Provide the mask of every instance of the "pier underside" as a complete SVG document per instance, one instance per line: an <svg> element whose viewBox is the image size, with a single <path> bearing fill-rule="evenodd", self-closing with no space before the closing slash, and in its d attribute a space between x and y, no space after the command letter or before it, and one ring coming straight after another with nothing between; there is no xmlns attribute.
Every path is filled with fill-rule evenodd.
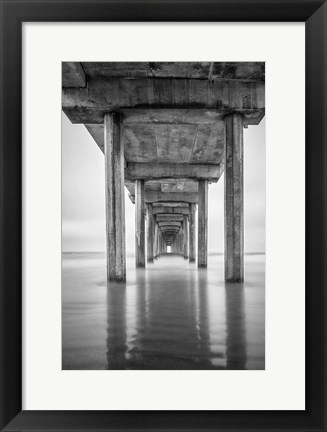
<svg viewBox="0 0 327 432"><path fill-rule="evenodd" d="M265 63L237 62L132 63L64 62L62 66L62 108L72 123L84 124L104 155L106 171L107 271L108 280L124 281L126 277L124 186L135 206L136 238L136 267L144 267L170 247L172 252L180 255L192 262L196 261L199 268L207 268L208 254L208 188L225 174L225 282L242 282L244 278L243 213L243 127L259 124L265 113ZM195 221L196 213L198 218L197 231ZM195 249L197 235L198 250Z"/></svg>

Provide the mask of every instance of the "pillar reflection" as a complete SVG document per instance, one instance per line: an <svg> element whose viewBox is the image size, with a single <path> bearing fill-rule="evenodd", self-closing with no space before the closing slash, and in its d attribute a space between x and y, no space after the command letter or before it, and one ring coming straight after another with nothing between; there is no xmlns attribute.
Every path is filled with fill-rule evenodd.
<svg viewBox="0 0 327 432"><path fill-rule="evenodd" d="M246 368L247 359L246 340L245 314L244 303L244 288L243 284L236 283L234 284L230 283L225 285L225 297L226 319L226 369L241 370Z"/></svg>
<svg viewBox="0 0 327 432"><path fill-rule="evenodd" d="M247 342L246 338L244 289L243 284L229 284L218 286L208 282L205 271L201 272L197 269L185 271L182 278L175 273L170 273L169 281L167 285L167 268L163 265L155 271L136 270L134 279L126 286L119 283L109 283L107 290L107 305L108 309L107 326L107 357L109 369L171 369L226 369L241 370L247 368ZM180 260L183 264L183 258L175 255L166 259Z"/></svg>
<svg viewBox="0 0 327 432"><path fill-rule="evenodd" d="M126 288L125 284L110 283L107 287L107 355L108 369L127 369L127 361L126 357L127 347L126 316Z"/></svg>

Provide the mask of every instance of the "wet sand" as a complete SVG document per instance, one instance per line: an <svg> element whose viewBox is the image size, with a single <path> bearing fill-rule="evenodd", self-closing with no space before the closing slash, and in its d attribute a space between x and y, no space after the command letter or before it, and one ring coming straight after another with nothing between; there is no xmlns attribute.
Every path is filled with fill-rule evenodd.
<svg viewBox="0 0 327 432"><path fill-rule="evenodd" d="M164 255L144 269L135 269L133 257L127 259L127 283L106 283L105 255L101 253L64 253L62 264L62 369L88 370L105 369L170 369L265 369L265 288L264 279L265 255L245 255L245 284L225 284L223 278L223 255L209 255L208 268L198 270L195 263L190 264L180 256Z"/></svg>

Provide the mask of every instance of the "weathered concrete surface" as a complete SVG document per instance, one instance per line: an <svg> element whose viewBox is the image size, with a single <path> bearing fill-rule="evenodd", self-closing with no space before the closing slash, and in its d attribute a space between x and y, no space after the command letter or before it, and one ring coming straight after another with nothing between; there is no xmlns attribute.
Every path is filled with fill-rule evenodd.
<svg viewBox="0 0 327 432"><path fill-rule="evenodd" d="M265 81L265 66L264 62L82 62L81 64L88 76L95 78L95 77L146 78L198 78L211 80L218 79L240 79L250 81Z"/></svg>
<svg viewBox="0 0 327 432"><path fill-rule="evenodd" d="M153 253L148 251L148 258L166 252L166 245L172 245L175 252L184 254L183 230L172 225L189 217L189 261L195 260L195 228L194 213L195 205L199 203L198 262L199 267L207 267L207 229L208 183L218 181L224 169L224 164L228 161L226 188L229 192L225 208L225 222L232 218L233 229L226 234L226 257L229 267L227 280L242 280L241 269L243 238L243 206L240 213L240 193L237 187L237 167L229 175L231 156L233 168L239 163L233 146L224 143L232 136L236 136L237 126L228 124L230 116L242 117L242 125L258 124L265 114L265 63L238 62L132 63L64 63L63 69L63 110L73 123L83 123L102 151L105 151L103 115L110 110L118 110L123 119L120 136L124 150L124 181L132 202L136 200L138 206L140 197L135 198L134 181L143 181L142 199L152 207L154 233L151 241L151 230L148 225L148 244L152 244ZM232 188L228 182L231 177L235 180ZM144 249L137 247L138 255ZM227 155L232 147L233 156ZM137 226L137 239L141 230Z"/></svg>
<svg viewBox="0 0 327 432"><path fill-rule="evenodd" d="M147 204L147 261L151 263L153 262L154 256L153 246L154 236L154 221L153 208L152 204Z"/></svg>
<svg viewBox="0 0 327 432"><path fill-rule="evenodd" d="M135 222L135 249L136 267L145 267L145 212L144 189L144 180L135 180L135 213L136 217Z"/></svg>
<svg viewBox="0 0 327 432"><path fill-rule="evenodd" d="M177 210L177 209L184 208L189 208L189 204L188 203L180 202L159 202L157 203L153 203L153 205L154 209L160 207L160 208L163 207L167 208L168 207L172 207Z"/></svg>
<svg viewBox="0 0 327 432"><path fill-rule="evenodd" d="M226 117L226 138L225 161L225 280L228 282L242 282L244 278L244 240L243 201L243 117L239 114L232 114Z"/></svg>
<svg viewBox="0 0 327 432"><path fill-rule="evenodd" d="M225 80L180 79L150 78L137 78L133 79L115 78L88 77L87 84L87 89L75 88L63 88L63 108L74 123L101 123L100 118L106 110L121 110L135 108L165 108L184 109L189 108L218 109L227 112L232 110L243 111L246 117L247 112L264 109L264 83L259 81Z"/></svg>
<svg viewBox="0 0 327 432"><path fill-rule="evenodd" d="M153 205L153 212L155 215L160 214L184 214L188 215L190 210L189 211L188 204L187 203L187 207L173 207L161 206L157 206Z"/></svg>
<svg viewBox="0 0 327 432"><path fill-rule="evenodd" d="M188 259L188 242L189 244L188 237L189 239L188 230L188 216L184 215L183 218L183 248L184 258L187 259Z"/></svg>
<svg viewBox="0 0 327 432"><path fill-rule="evenodd" d="M155 216L157 221L164 221L168 222L173 221L182 221L183 219L183 215L175 214L159 214Z"/></svg>
<svg viewBox="0 0 327 432"><path fill-rule="evenodd" d="M196 208L195 204L190 204L189 217L189 262L194 262L196 258L195 253L195 235L196 231L195 222L195 214Z"/></svg>
<svg viewBox="0 0 327 432"><path fill-rule="evenodd" d="M127 167L131 179L142 179L146 180L174 178L175 179L183 179L190 178L197 179L218 180L223 172L223 169L221 165L186 164L172 163L158 163L154 164L144 163L129 163Z"/></svg>
<svg viewBox="0 0 327 432"><path fill-rule="evenodd" d="M79 62L62 62L62 88L76 87L81 88L86 86L86 77L83 68Z"/></svg>
<svg viewBox="0 0 327 432"><path fill-rule="evenodd" d="M105 115L104 120L105 161L105 180L106 190L105 194L106 202L106 217L107 239L107 280L126 281L126 262L125 239L124 175L124 152L123 143L121 137L121 118L119 114L112 113Z"/></svg>
<svg viewBox="0 0 327 432"><path fill-rule="evenodd" d="M198 216L198 267L207 267L208 233L208 182L205 180L199 180L199 193Z"/></svg>
<svg viewBox="0 0 327 432"><path fill-rule="evenodd" d="M155 221L154 228L154 233L153 248L153 252L154 258L155 260L158 256L158 232L159 228L157 223Z"/></svg>
<svg viewBox="0 0 327 432"><path fill-rule="evenodd" d="M153 194L161 194L158 202L167 203L167 201L162 201L162 194L164 194L164 199L168 199L169 195L165 194L172 194L173 199L176 199L178 193L187 198L191 194L195 194L192 196L196 197L198 192L198 182L193 179L188 179L184 181L181 181L177 179L160 179L156 180L149 180L145 182L146 203L148 197L154 196L160 196ZM126 179L126 168L125 170L125 186L129 192L129 196L132 202L135 203L134 188L134 180ZM176 202L180 207L180 203ZM187 201L185 203L187 206Z"/></svg>
<svg viewBox="0 0 327 432"><path fill-rule="evenodd" d="M151 192L146 192L145 195L145 202L147 203L166 202L175 202L173 201L180 203L182 202L187 203L197 203L198 199L198 194L196 193L189 193L185 192L183 193L173 192L169 193Z"/></svg>
<svg viewBox="0 0 327 432"><path fill-rule="evenodd" d="M174 227L178 228L176 229L178 230L181 226L181 222L168 222L170 223L163 222L159 222L158 225L161 231L165 228L172 229Z"/></svg>

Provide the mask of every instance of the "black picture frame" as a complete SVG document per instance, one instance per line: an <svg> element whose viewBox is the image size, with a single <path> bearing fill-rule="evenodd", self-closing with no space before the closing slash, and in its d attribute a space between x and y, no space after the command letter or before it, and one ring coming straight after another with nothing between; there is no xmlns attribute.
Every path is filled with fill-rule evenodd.
<svg viewBox="0 0 327 432"><path fill-rule="evenodd" d="M1 183L1 241L0 256L1 298L0 405L0 431L193 431L246 431L327 431L327 401L326 396L327 371L326 340L327 309L326 298L326 169L326 61L327 1L317 0L199 0L155 1L65 0L1 0L1 163L0 173ZM157 21L226 21L305 22L306 76L306 205L305 209L306 225L306 335L306 394L306 411L22 411L22 172L22 23L28 21L38 22Z"/></svg>

